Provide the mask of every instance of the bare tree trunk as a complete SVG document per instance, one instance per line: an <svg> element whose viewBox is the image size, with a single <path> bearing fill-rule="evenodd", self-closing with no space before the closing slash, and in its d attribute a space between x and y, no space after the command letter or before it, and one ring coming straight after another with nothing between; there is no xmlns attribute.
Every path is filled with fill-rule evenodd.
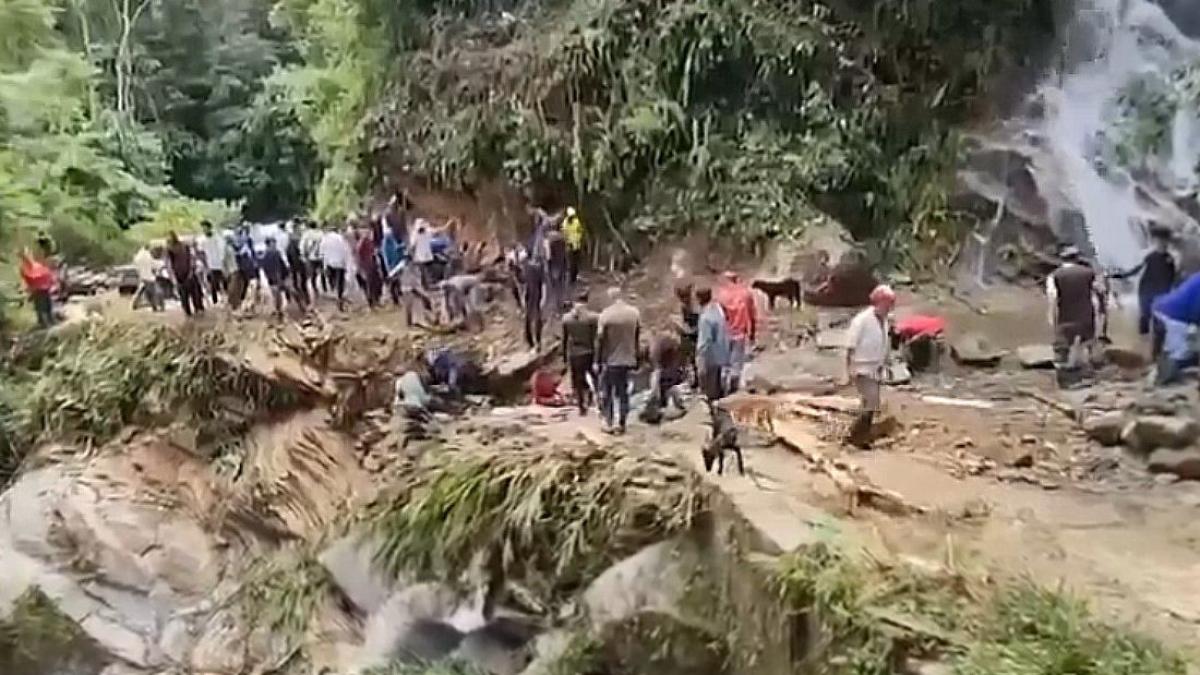
<svg viewBox="0 0 1200 675"><path fill-rule="evenodd" d="M135 8L132 4L132 0L112 0L114 10L120 23L121 31L117 46L117 52L115 62L116 90L116 106L119 116L125 119L131 119L134 111L132 96L133 62L132 55L132 33L141 16L152 0L140 0Z"/></svg>

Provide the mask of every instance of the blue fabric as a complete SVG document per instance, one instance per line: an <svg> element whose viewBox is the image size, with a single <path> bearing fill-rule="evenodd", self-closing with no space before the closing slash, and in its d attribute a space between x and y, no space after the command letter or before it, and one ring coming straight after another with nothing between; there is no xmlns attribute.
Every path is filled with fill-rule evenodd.
<svg viewBox="0 0 1200 675"><path fill-rule="evenodd" d="M1153 309L1155 313L1160 314L1175 321L1195 325L1200 324L1200 272L1190 277L1174 290L1160 297L1154 302Z"/></svg>
<svg viewBox="0 0 1200 675"><path fill-rule="evenodd" d="M384 236L381 249L381 252L386 274L397 267L406 257L406 246L404 241L389 230Z"/></svg>
<svg viewBox="0 0 1200 675"><path fill-rule="evenodd" d="M441 234L437 234L431 241L431 250L435 256L444 256L452 246L452 240L447 235Z"/></svg>
<svg viewBox="0 0 1200 675"><path fill-rule="evenodd" d="M731 352L730 339L724 314L717 302L712 302L704 308L700 315L697 328L697 360L699 364L711 367L726 367L730 365Z"/></svg>

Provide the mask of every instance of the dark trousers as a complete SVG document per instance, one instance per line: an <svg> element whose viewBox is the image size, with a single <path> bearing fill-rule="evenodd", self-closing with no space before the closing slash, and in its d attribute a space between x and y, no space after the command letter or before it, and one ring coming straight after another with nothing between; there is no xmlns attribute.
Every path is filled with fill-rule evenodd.
<svg viewBox="0 0 1200 675"><path fill-rule="evenodd" d="M724 395L724 376L723 369L718 366L705 366L701 365L697 367L697 377L699 385L699 389L709 403L713 403L720 400Z"/></svg>
<svg viewBox="0 0 1200 675"><path fill-rule="evenodd" d="M525 310L525 320L524 327L526 344L532 348L540 348L542 344L542 330L543 324L541 304L541 298L528 298Z"/></svg>
<svg viewBox="0 0 1200 675"><path fill-rule="evenodd" d="M192 316L197 313L202 313L204 310L203 292L198 278L194 274L178 281L178 292L180 301L185 315Z"/></svg>
<svg viewBox="0 0 1200 675"><path fill-rule="evenodd" d="M249 286L249 279L247 273L240 271L236 271L228 286L227 294L228 304L231 309L236 310L240 307L244 299Z"/></svg>
<svg viewBox="0 0 1200 675"><path fill-rule="evenodd" d="M625 429L630 406L629 385L629 375L632 368L628 366L609 365L604 367L601 376L601 407L605 422L610 426L613 426L614 408L616 408L617 428Z"/></svg>
<svg viewBox="0 0 1200 675"><path fill-rule="evenodd" d="M320 292L328 290L328 286L324 272L323 265L320 260L307 260L308 271L311 282L313 296L317 297Z"/></svg>
<svg viewBox="0 0 1200 675"><path fill-rule="evenodd" d="M308 290L308 273L307 266L302 263L298 263L290 268L290 272L292 283L292 292L288 295L298 303L302 305L306 305L309 299Z"/></svg>
<svg viewBox="0 0 1200 675"><path fill-rule="evenodd" d="M585 413L589 406L592 398L591 386L588 381L588 376L593 373L594 358L592 353L572 355L569 360L568 365L572 389L575 395L578 408L581 414Z"/></svg>
<svg viewBox="0 0 1200 675"><path fill-rule="evenodd" d="M381 298L382 292L380 276L377 270L371 269L357 274L357 280L365 295L369 306L373 307L377 306Z"/></svg>
<svg viewBox="0 0 1200 675"><path fill-rule="evenodd" d="M339 309L344 308L344 302L346 278L346 270L342 268L326 267L326 282L329 288L336 296Z"/></svg>
<svg viewBox="0 0 1200 675"><path fill-rule="evenodd" d="M582 261L583 251L582 247L577 249L569 249L568 254L569 280L572 285L577 281Z"/></svg>
<svg viewBox="0 0 1200 675"><path fill-rule="evenodd" d="M1160 320L1154 316L1152 308L1154 301L1158 299L1159 295L1139 295L1139 335L1151 335L1151 358L1157 360L1162 351L1165 335L1165 328Z"/></svg>
<svg viewBox="0 0 1200 675"><path fill-rule="evenodd" d="M223 270L209 270L208 277L210 296L212 304L217 304L219 295L226 293L226 280Z"/></svg>
<svg viewBox="0 0 1200 675"><path fill-rule="evenodd" d="M31 291L30 296L37 318L38 326L43 329L51 327L54 323L52 299L49 291Z"/></svg>

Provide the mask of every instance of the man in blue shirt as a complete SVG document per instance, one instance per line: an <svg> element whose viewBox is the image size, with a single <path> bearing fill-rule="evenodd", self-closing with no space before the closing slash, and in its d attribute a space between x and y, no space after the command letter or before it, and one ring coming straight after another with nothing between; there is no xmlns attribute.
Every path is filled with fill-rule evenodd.
<svg viewBox="0 0 1200 675"><path fill-rule="evenodd" d="M383 238L380 253L383 264L383 271L393 302L398 308L402 302L401 274L407 257L404 229L400 221L388 219L388 227Z"/></svg>
<svg viewBox="0 0 1200 675"><path fill-rule="evenodd" d="M719 303L713 300L712 290L706 286L696 290L696 300L702 307L697 327L696 368L701 391L711 404L724 397L724 374L730 365L730 341L724 311Z"/></svg>
<svg viewBox="0 0 1200 675"><path fill-rule="evenodd" d="M1154 302L1153 309L1155 316L1164 326L1163 356L1159 359L1157 380L1159 384L1168 384L1178 376L1180 370L1195 360L1195 353L1191 340L1191 333L1200 323L1200 272L1190 277L1179 286L1169 293L1160 297Z"/></svg>

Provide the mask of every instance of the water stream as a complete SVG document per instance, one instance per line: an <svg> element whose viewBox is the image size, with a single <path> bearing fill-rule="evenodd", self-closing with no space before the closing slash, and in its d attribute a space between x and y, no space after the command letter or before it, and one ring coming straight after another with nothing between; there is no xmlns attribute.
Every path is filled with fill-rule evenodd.
<svg viewBox="0 0 1200 675"><path fill-rule="evenodd" d="M1082 213L1089 242L1102 267L1127 267L1137 263L1145 243L1146 225L1163 221L1164 208L1179 216L1174 201L1194 195L1199 184L1195 170L1200 159L1200 124L1194 99L1187 99L1182 75L1188 67L1200 64L1200 41L1190 38L1177 26L1167 9L1179 16L1170 0L1163 6L1147 0L1078 0L1073 17L1065 30L1059 67L1044 80L1037 95L1046 112L1029 130L1038 154L1050 155L1035 163L1035 178L1051 206L1072 207ZM1173 104L1152 109L1163 128L1158 133L1158 147L1138 162L1117 162L1112 160L1114 146L1127 140L1134 125L1144 124L1150 102L1127 94L1139 86Z"/></svg>

